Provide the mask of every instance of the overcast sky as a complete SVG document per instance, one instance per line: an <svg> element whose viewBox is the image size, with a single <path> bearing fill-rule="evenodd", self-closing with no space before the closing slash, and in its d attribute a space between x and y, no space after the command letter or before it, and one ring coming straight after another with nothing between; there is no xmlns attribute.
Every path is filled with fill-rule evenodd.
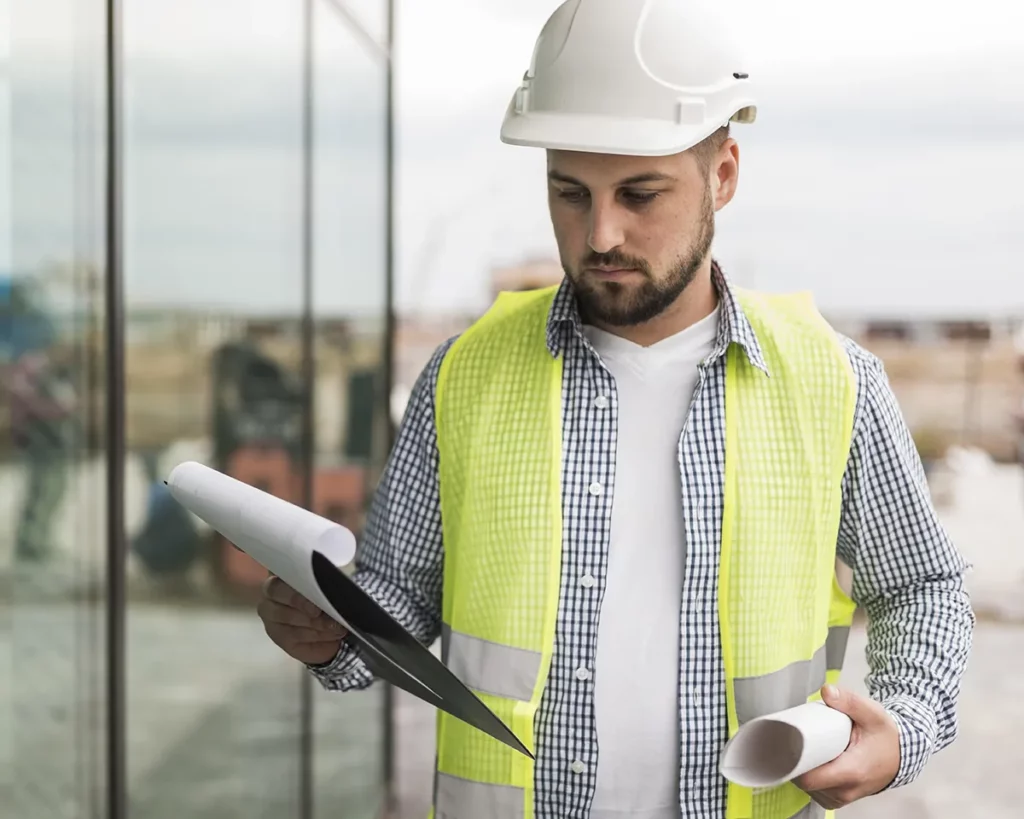
<svg viewBox="0 0 1024 819"><path fill-rule="evenodd" d="M977 0L971 4L863 0L855 6L798 0L732 0L728 7L762 94L757 124L737 127L743 162L739 195L720 217L715 253L738 280L771 289L811 288L830 310L1024 312L1024 205L1024 4L1002 0ZM128 297L134 303L189 303L271 310L297 305L300 199L300 0L126 0L127 77L126 130ZM545 208L542 152L500 145L498 131L505 106L530 57L535 36L555 4L547 0L405 0L399 3L399 307L431 311L484 306L489 266L554 252ZM13 202L13 233L0 233L0 267L32 264L89 234L82 162L99 145L82 136L89 106L73 107L72 70L92 64L87 11L98 0L0 0L0 31L14 30L9 64L13 85L9 107L0 94L0 134L14 133L11 185L0 184L0 226L8 222ZM317 303L324 312L368 309L383 296L371 272L382 264L382 68L370 49L354 38L323 2L318 13ZM384 25L371 0L346 0L373 37L381 37ZM79 101L88 100L89 75L78 71Z"/></svg>

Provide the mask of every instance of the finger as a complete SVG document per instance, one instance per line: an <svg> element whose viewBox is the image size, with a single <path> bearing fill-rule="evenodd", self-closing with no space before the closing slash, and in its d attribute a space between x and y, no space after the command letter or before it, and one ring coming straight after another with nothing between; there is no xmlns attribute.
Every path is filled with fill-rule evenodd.
<svg viewBox="0 0 1024 819"><path fill-rule="evenodd" d="M342 639L341 635L334 633L316 629L310 629L279 624L270 624L276 635L286 642L292 644L320 644L324 643L339 644Z"/></svg>
<svg viewBox="0 0 1024 819"><path fill-rule="evenodd" d="M313 617L321 613L320 609L290 586L285 583L277 577L271 576L263 583L263 592L265 597L282 605L297 609L304 612L309 616Z"/></svg>
<svg viewBox="0 0 1024 819"><path fill-rule="evenodd" d="M873 700L850 690L831 685L825 685L821 690L822 701L828 706L845 714L856 724L865 728L872 728L888 718L883 706Z"/></svg>
<svg viewBox="0 0 1024 819"><path fill-rule="evenodd" d="M333 620L323 613L312 616L298 609L265 598L257 607L257 614L265 621L299 627L316 629L331 632L337 634L341 632L341 627Z"/></svg>
<svg viewBox="0 0 1024 819"><path fill-rule="evenodd" d="M257 615L266 623L274 623L305 627L311 627L312 619L308 614L270 598L266 598L257 605Z"/></svg>
<svg viewBox="0 0 1024 819"><path fill-rule="evenodd" d="M264 624L265 631L272 641L285 649L300 645L329 644L340 644L342 637L336 633L288 625L279 623L270 622Z"/></svg>
<svg viewBox="0 0 1024 819"><path fill-rule="evenodd" d="M314 617L310 617L300 610L288 607L270 600L263 600L257 607L257 613L265 623L287 626L293 628L307 629L325 635L323 639L337 640L346 636L348 632L342 625L324 613L319 613Z"/></svg>
<svg viewBox="0 0 1024 819"><path fill-rule="evenodd" d="M294 589L279 578L275 576L269 576L263 585L263 593L265 597L278 603L289 607L302 609L301 603L305 598L298 594Z"/></svg>
<svg viewBox="0 0 1024 819"><path fill-rule="evenodd" d="M823 792L846 788L856 784L859 774L856 764L849 758L848 754L844 754L834 760L805 773L795 781L799 788L807 792Z"/></svg>

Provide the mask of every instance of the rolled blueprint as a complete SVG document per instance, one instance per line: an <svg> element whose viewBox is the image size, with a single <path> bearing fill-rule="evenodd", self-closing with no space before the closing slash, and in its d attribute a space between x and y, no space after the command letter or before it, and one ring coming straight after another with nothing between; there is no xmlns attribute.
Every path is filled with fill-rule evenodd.
<svg viewBox="0 0 1024 819"><path fill-rule="evenodd" d="M468 687L340 568L353 561L357 544L353 533L344 527L201 464L189 460L173 468L166 481L171 495L181 504L344 627L374 674L468 723L532 759L531 751Z"/></svg>
<svg viewBox="0 0 1024 819"><path fill-rule="evenodd" d="M727 780L744 787L759 788L773 787L792 780L840 756L849 745L853 723L848 716L816 700L782 711L756 718L744 724L723 749L719 770Z"/></svg>
<svg viewBox="0 0 1024 819"><path fill-rule="evenodd" d="M345 566L354 559L356 548L355 536L344 527L229 476L196 462L186 461L173 468L166 482L173 498L265 567L278 564L285 555L306 578L310 556L314 550L322 553L336 566ZM286 577L279 575L288 585L293 585Z"/></svg>

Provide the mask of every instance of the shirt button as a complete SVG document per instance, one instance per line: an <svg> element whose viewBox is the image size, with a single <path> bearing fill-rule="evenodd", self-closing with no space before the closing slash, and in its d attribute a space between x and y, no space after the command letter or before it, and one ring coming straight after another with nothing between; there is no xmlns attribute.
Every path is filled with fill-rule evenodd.
<svg viewBox="0 0 1024 819"><path fill-rule="evenodd" d="M581 760L577 760L572 763L571 768L572 772L576 774L583 774L586 770L586 766Z"/></svg>
<svg viewBox="0 0 1024 819"><path fill-rule="evenodd" d="M692 699L694 706L700 707L700 704L702 691L700 686L695 686L692 690Z"/></svg>
<svg viewBox="0 0 1024 819"><path fill-rule="evenodd" d="M589 487L589 493L593 496L598 496L602 494L603 488L601 484L597 482L592 482Z"/></svg>
<svg viewBox="0 0 1024 819"><path fill-rule="evenodd" d="M594 407L598 409L604 409L608 407L609 403L608 399L605 395L601 395L596 397L593 403Z"/></svg>
<svg viewBox="0 0 1024 819"><path fill-rule="evenodd" d="M591 673L586 667L581 667L576 670L575 675L578 681L585 681L591 678Z"/></svg>
<svg viewBox="0 0 1024 819"><path fill-rule="evenodd" d="M583 575L580 581L581 585L585 588L591 588L595 585L596 581L590 573Z"/></svg>

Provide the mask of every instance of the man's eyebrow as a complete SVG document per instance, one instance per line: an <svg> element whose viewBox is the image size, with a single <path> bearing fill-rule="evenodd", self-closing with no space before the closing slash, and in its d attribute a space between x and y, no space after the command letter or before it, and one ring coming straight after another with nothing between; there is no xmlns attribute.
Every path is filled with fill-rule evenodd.
<svg viewBox="0 0 1024 819"><path fill-rule="evenodd" d="M649 172L637 175L621 180L617 185L623 186L653 182L660 182L675 181L674 177L658 172Z"/></svg>
<svg viewBox="0 0 1024 819"><path fill-rule="evenodd" d="M548 175L549 180L582 187L586 187L582 182L575 178L555 170L549 170Z"/></svg>
<svg viewBox="0 0 1024 819"><path fill-rule="evenodd" d="M658 172L647 172L641 174L635 175L619 181L616 187L655 182L666 182L675 181L674 177ZM584 183L573 177L555 170L548 171L548 180L583 187L587 187Z"/></svg>

